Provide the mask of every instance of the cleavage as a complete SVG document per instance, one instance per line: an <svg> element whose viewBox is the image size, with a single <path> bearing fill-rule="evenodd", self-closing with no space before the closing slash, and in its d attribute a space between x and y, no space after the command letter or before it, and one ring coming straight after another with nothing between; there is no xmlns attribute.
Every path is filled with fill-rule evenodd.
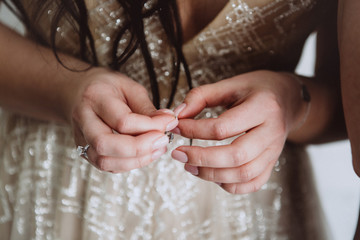
<svg viewBox="0 0 360 240"><path fill-rule="evenodd" d="M230 0L177 0L183 33L183 41L184 43L191 39L204 29L207 25L213 21L218 14L225 6Z"/></svg>

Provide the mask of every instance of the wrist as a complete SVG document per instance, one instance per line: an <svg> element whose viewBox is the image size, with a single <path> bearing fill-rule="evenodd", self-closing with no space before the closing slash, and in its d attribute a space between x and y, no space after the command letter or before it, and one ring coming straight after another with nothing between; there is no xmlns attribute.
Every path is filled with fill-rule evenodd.
<svg viewBox="0 0 360 240"><path fill-rule="evenodd" d="M60 111L59 113L60 117L66 124L72 124L73 112L76 106L80 102L81 94L84 90L88 84L91 75L100 70L95 67L91 68L87 69L82 68L81 70L75 70L73 71L65 69L65 73L61 75L64 79L62 81L63 83L61 89L59 90L61 97Z"/></svg>
<svg viewBox="0 0 360 240"><path fill-rule="evenodd" d="M310 114L312 101L310 92L308 88L307 84L302 78L302 77L294 74L286 73L290 78L296 86L296 90L295 90L293 95L295 100L293 100L295 104L293 106L293 112L292 123L291 123L288 135L288 140L292 141L296 139L301 135L302 129L305 126Z"/></svg>
<svg viewBox="0 0 360 240"><path fill-rule="evenodd" d="M308 88L302 79L296 75L292 75L293 79L297 82L298 82L300 90L299 93L299 95L302 100L302 105L306 105L304 106L306 107L302 106L302 110L300 116L300 117L296 123L295 122L294 126L291 131L293 132L298 130L299 129L304 125L308 118L311 108L311 96L309 92Z"/></svg>

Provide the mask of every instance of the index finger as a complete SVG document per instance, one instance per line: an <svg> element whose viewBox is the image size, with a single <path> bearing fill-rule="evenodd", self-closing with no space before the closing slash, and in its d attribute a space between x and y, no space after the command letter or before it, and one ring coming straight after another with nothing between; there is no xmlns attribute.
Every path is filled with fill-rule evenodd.
<svg viewBox="0 0 360 240"><path fill-rule="evenodd" d="M256 111L252 111L249 109L253 109L256 104L254 99L250 97L244 102L239 105L232 108L221 114L218 118L200 119L196 120L192 119L183 119L179 120L178 128L179 128L182 136L193 139L217 140L221 140L232 137L247 131L263 123L264 119L262 114L260 114Z"/></svg>
<svg viewBox="0 0 360 240"><path fill-rule="evenodd" d="M164 132L170 130L176 126L178 122L174 115L160 110L155 112L150 116L145 115L133 112L122 100L114 97L110 97L103 101L98 101L101 103L93 107L97 115L108 125L113 129L120 133L126 134L135 135L150 131L160 131ZM156 112L163 113L161 114L156 114Z"/></svg>
<svg viewBox="0 0 360 240"><path fill-rule="evenodd" d="M239 167L253 160L262 154L267 149L269 149L270 144L276 141L280 141L274 137L265 138L262 136L268 136L269 130L266 126L260 126L238 137L228 145L212 146L208 147L192 146L181 146L174 150L172 154L173 158L181 162L200 167L223 168Z"/></svg>

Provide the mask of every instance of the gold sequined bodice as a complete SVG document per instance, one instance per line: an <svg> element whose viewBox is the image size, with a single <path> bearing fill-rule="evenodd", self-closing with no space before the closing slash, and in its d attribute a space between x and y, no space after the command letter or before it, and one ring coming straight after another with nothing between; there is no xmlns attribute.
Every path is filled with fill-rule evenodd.
<svg viewBox="0 0 360 240"><path fill-rule="evenodd" d="M287 71L292 71L295 67L301 52L302 45L309 33L313 31L321 17L321 13L319 5L320 0L255 0L230 0L210 23L184 44L183 50L191 71L195 86L221 80L235 75L257 69L267 69ZM100 1L86 0L89 11L89 25L95 40L95 44L100 65L107 66L111 61L112 43L117 30L124 22L123 11L116 0ZM167 39L156 14L144 20L145 26L145 31L161 88L162 98L165 104L165 98L169 96L173 56ZM75 32L68 22L64 21L58 28L57 43L59 49L73 55L78 55L79 47ZM145 65L139 49L119 70L146 86L149 86ZM49 28L54 10L50 8L39 23L38 29L40 29L45 39L49 39ZM125 34L119 45L119 53L124 50L128 42L129 34ZM145 3L144 8L151 8L154 2L154 0ZM180 87L186 88L186 82L180 82ZM178 96L178 101L184 96Z"/></svg>

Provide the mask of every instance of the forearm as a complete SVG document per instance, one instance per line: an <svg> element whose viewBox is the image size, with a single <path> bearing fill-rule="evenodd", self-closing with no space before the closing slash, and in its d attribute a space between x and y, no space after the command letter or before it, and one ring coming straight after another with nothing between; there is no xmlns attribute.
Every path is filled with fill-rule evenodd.
<svg viewBox="0 0 360 240"><path fill-rule="evenodd" d="M0 24L0 106L18 113L44 120L63 122L67 121L69 116L70 101L74 96L73 90L76 89L82 76L87 72L76 72L65 69L55 58L52 50L41 46L19 35ZM85 69L88 65L74 58L63 55L60 56L67 66L74 69Z"/></svg>
<svg viewBox="0 0 360 240"><path fill-rule="evenodd" d="M360 64L360 19L359 15L360 7L360 2L356 0L345 0L340 1L339 10L339 20L338 25L339 29L339 45L341 64L341 81L343 97L344 110L348 132L349 138L351 143L354 169L360 177L360 113L359 109L360 103L360 72L359 68Z"/></svg>
<svg viewBox="0 0 360 240"><path fill-rule="evenodd" d="M297 121L300 126L291 131L287 140L298 143L320 143L338 140L346 138L346 133L341 102L340 90L333 84L325 84L325 81L315 78L301 78L301 79L309 91L311 98L310 102L304 102ZM332 82L329 78L327 82Z"/></svg>
<svg viewBox="0 0 360 240"><path fill-rule="evenodd" d="M295 136L290 136L291 139L297 142L308 143L319 143L333 141L347 138L341 99L340 80L340 72L338 48L336 25L337 25L337 1L330 1L322 21L317 30L316 62L314 78L310 79L303 79L305 84L308 88L312 99L311 100L310 113L302 128L297 131Z"/></svg>

